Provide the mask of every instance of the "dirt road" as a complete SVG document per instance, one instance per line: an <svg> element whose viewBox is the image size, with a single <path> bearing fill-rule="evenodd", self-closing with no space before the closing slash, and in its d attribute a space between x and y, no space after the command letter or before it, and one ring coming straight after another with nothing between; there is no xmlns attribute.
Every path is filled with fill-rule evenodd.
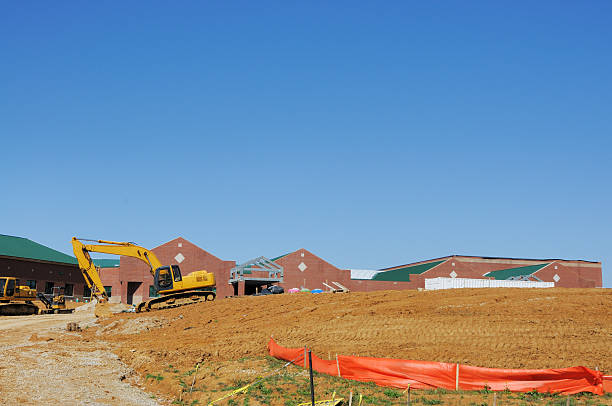
<svg viewBox="0 0 612 406"><path fill-rule="evenodd" d="M74 340L78 333L66 332L67 322L77 322L83 328L91 327L97 322L92 310L60 315L45 315L10 317L0 317L0 402L4 405L33 405L48 404L81 405L159 405L149 394L127 383L135 378L131 370L126 366L99 340L92 341Z"/></svg>

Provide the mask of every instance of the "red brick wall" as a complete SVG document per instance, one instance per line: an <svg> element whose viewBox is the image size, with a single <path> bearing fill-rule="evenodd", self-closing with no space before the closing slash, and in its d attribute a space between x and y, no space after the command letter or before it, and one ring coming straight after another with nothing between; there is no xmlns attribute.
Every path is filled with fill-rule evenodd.
<svg viewBox="0 0 612 406"><path fill-rule="evenodd" d="M556 261L539 270L535 275L544 281L554 281L554 275L559 275L559 281L554 283L556 287L564 287L575 288L579 287L584 288L602 287L602 272L601 263L590 263L575 261Z"/></svg>
<svg viewBox="0 0 612 406"><path fill-rule="evenodd" d="M235 265L235 261L225 261L218 258L185 239L179 237L151 250L157 257L162 264L178 264L183 275L196 271L205 270L215 275L217 294L219 299L232 294L232 287L228 284L230 269ZM143 301L149 298L149 286L153 284L153 277L150 272L148 265L136 258L120 256L120 267L112 270L104 271L101 276L104 285L112 285L113 297L120 294L122 303L127 303L127 296L128 282L143 282L134 294L136 296L141 296ZM180 252L185 258L180 264L175 258Z"/></svg>
<svg viewBox="0 0 612 406"><path fill-rule="evenodd" d="M26 285L26 280L37 280L37 292L44 293L46 281L54 282L54 286L65 286L66 283L73 284L73 296L81 298L83 294L85 281L77 265L46 262L17 258L4 257L0 257L0 276L9 276L18 278L21 285Z"/></svg>
<svg viewBox="0 0 612 406"><path fill-rule="evenodd" d="M378 281L374 280L352 280L348 286L352 291L365 292L387 290L397 290L416 289L419 287L414 281L408 282Z"/></svg>
<svg viewBox="0 0 612 406"><path fill-rule="evenodd" d="M284 282L278 285L284 287L285 291L291 288L299 288L304 287L310 289L319 289L328 290L322 283L324 282L332 286L331 281L337 282L345 286L349 287L351 282L350 277L350 270L346 270L340 269L308 251L304 249L300 249L274 261L284 268ZM303 272L298 268L302 262L306 267Z"/></svg>

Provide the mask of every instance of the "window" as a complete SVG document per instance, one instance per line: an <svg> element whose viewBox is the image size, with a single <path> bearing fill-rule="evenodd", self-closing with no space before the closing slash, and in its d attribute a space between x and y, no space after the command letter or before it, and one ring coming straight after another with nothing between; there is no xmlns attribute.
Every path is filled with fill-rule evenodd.
<svg viewBox="0 0 612 406"><path fill-rule="evenodd" d="M182 280L182 278L179 266L175 265L172 265L172 271L174 275L174 281L177 282Z"/></svg>
<svg viewBox="0 0 612 406"><path fill-rule="evenodd" d="M91 297L91 290L86 284L84 287L83 293L83 297Z"/></svg>
<svg viewBox="0 0 612 406"><path fill-rule="evenodd" d="M27 280L27 284L26 285L31 289L36 289L36 280Z"/></svg>
<svg viewBox="0 0 612 406"><path fill-rule="evenodd" d="M156 270L156 281L157 285L160 290L171 289L173 285L172 277L171 274L170 267L166 266L165 267L161 267Z"/></svg>
<svg viewBox="0 0 612 406"><path fill-rule="evenodd" d="M65 286L64 291L64 295L67 296L73 296L73 284L70 284L66 283Z"/></svg>
<svg viewBox="0 0 612 406"><path fill-rule="evenodd" d="M112 295L112 286L104 286L104 288L108 297L110 298Z"/></svg>
<svg viewBox="0 0 612 406"><path fill-rule="evenodd" d="M149 288L149 296L150 298L155 297L159 297L159 295L154 285L150 285Z"/></svg>
<svg viewBox="0 0 612 406"><path fill-rule="evenodd" d="M4 289L6 281L6 279L0 279L0 297L3 296L4 296Z"/></svg>
<svg viewBox="0 0 612 406"><path fill-rule="evenodd" d="M13 279L8 279L6 286L6 296L13 296L15 293L15 280Z"/></svg>
<svg viewBox="0 0 612 406"><path fill-rule="evenodd" d="M49 282L48 280L45 285L45 292L43 293L47 294L52 295L53 293L54 282Z"/></svg>

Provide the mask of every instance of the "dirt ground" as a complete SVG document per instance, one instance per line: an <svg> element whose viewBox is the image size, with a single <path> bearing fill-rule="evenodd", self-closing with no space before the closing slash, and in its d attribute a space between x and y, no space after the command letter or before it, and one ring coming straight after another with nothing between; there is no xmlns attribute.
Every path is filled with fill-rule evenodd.
<svg viewBox="0 0 612 406"><path fill-rule="evenodd" d="M7 379L16 387L10 394L16 398L25 389L17 385L32 376L20 372L24 368L40 382L36 400L56 395L46 393L50 372L63 383L53 391L72 390L87 398L77 404L204 404L268 373L280 364L266 358L266 345L271 335L281 345L288 347L309 347L322 358L332 359L338 354L453 362L477 366L513 368L558 368L581 365L612 373L612 291L601 289L469 289L426 292L413 291L336 294L305 294L234 298L141 314L110 314L94 323L91 311L82 316L81 326L89 327L78 333L62 332L70 315L29 317L53 317L54 322L30 323L29 319L8 325L2 332L0 348L11 349L9 359L0 360L0 391L5 399ZM294 405L307 399L304 371L292 366L271 386L218 404L271 405ZM371 397L365 404L405 404L383 388L331 380L319 375L317 392L321 396L328 396L336 389L347 396L349 390L360 391ZM436 393L413 394L425 404L491 404L490 394L442 394ZM565 399L532 400L508 395L501 404L565 404ZM598 398L572 404L612 404L611 397ZM63 370L64 362L72 362L73 371ZM11 368L19 370L15 377L7 373ZM33 399L15 404L39 404ZM379 400L373 396L385 392Z"/></svg>
<svg viewBox="0 0 612 406"><path fill-rule="evenodd" d="M200 359L232 360L244 357L265 355L267 341L272 335L279 344L288 347L309 347L323 359L339 354L452 362L487 367L524 368L558 368L580 365L612 372L612 291L579 289L462 289L451 291L420 292L416 291L334 294L304 294L235 298L142 314L114 315L104 322L106 339L112 342L122 342L129 338L131 352L125 348L121 351L128 361L141 365L153 366L165 359L176 365L192 365Z"/></svg>
<svg viewBox="0 0 612 406"><path fill-rule="evenodd" d="M408 291L314 295L305 294L234 298L145 314L115 315L103 321L102 337L118 346L116 351L122 360L145 377L173 375L167 370L191 372L198 362L216 368L209 377L201 376L227 386L237 379L250 380L262 372L255 367L234 364L239 359L253 359L255 363L266 355L266 345L271 335L280 344L287 347L309 347L322 358L332 359L338 354L453 362L476 366L514 368L558 368L582 365L612 374L612 291L600 289L463 289L430 292ZM177 379L158 379L146 379L148 387L171 396L178 392Z"/></svg>
<svg viewBox="0 0 612 406"><path fill-rule="evenodd" d="M136 386L128 383L137 384L138 379L131 369L119 361L117 356L111 352L102 340L89 341L81 339L80 334L66 332L67 322L77 322L82 329L92 328L97 321L91 309L70 314L21 316L17 317L0 317L0 401L2 405L30 405L51 404L74 405L159 405L153 398Z"/></svg>

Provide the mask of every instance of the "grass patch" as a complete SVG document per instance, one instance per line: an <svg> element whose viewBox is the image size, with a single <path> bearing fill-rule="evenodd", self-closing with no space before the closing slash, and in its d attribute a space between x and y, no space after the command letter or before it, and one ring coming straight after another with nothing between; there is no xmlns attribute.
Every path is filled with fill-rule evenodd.
<svg viewBox="0 0 612 406"><path fill-rule="evenodd" d="M392 389L384 389L383 392L384 395L390 398L398 398L402 396L402 393L396 390Z"/></svg>
<svg viewBox="0 0 612 406"><path fill-rule="evenodd" d="M145 378L147 380L151 379L156 381L158 382L163 380L164 378L164 376L160 374L155 375L153 374L147 374Z"/></svg>

